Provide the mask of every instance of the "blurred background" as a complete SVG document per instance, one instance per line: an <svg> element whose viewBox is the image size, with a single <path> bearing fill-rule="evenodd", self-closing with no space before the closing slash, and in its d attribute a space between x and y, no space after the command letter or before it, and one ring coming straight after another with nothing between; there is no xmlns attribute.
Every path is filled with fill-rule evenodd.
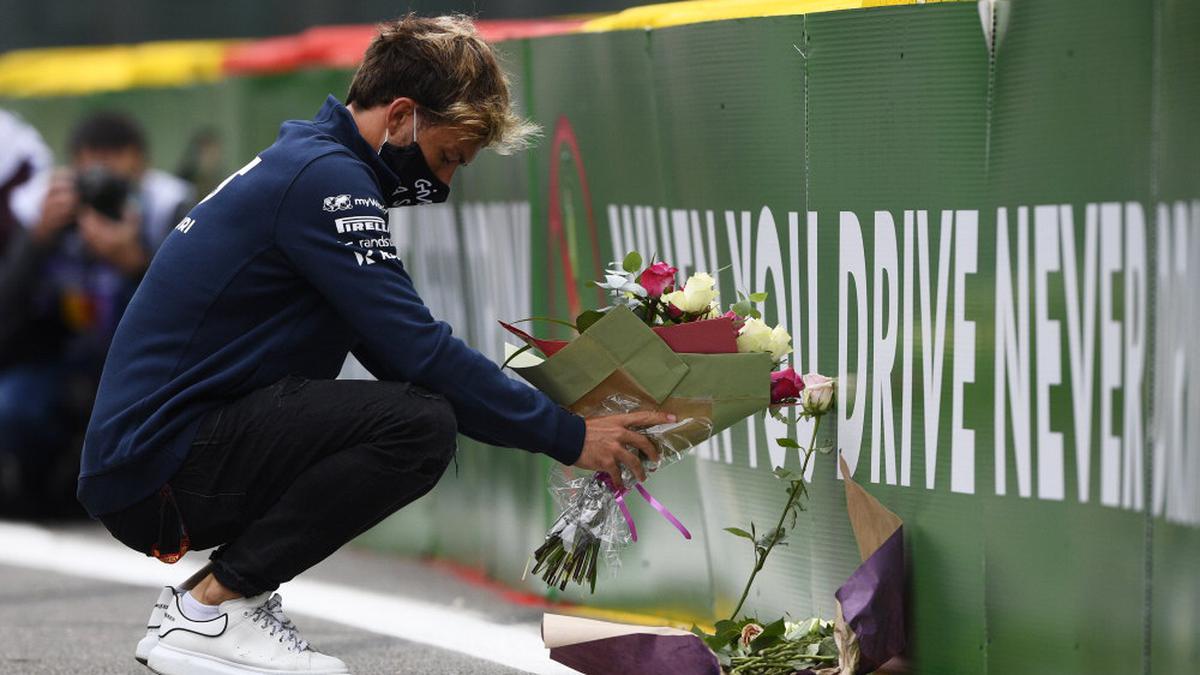
<svg viewBox="0 0 1200 675"><path fill-rule="evenodd" d="M161 40L262 37L284 35L319 25L372 23L410 11L426 15L458 12L484 19L506 19L609 12L639 4L628 0L481 0L477 2L456 2L452 0L418 0L406 3L389 0L360 0L338 4L321 0L177 0L167 3L157 0L100 0L28 2L24 0L0 0L0 50L67 45L93 45Z"/></svg>

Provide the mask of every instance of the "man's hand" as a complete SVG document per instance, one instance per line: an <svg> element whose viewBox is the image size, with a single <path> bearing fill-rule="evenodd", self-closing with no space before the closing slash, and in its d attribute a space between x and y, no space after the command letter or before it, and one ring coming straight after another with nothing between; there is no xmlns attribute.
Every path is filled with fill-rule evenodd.
<svg viewBox="0 0 1200 675"><path fill-rule="evenodd" d="M636 412L632 413L586 419L586 434L582 453L574 466L589 470L603 471L609 474L616 488L622 489L620 465L628 467L640 482L646 478L642 464L637 455L625 447L632 446L640 450L651 461L658 461L659 451L650 439L634 430L675 421L675 416L657 412Z"/></svg>
<svg viewBox="0 0 1200 675"><path fill-rule="evenodd" d="M47 247L53 244L64 228L74 220L78 204L78 195L75 188L74 173L68 169L57 169L51 178L38 221L31 230L31 236L38 245Z"/></svg>
<svg viewBox="0 0 1200 675"><path fill-rule="evenodd" d="M78 218L80 235L95 255L113 265L129 277L135 277L144 271L149 261L140 239L140 216L134 207L127 208L121 220L115 221L87 206L80 208Z"/></svg>

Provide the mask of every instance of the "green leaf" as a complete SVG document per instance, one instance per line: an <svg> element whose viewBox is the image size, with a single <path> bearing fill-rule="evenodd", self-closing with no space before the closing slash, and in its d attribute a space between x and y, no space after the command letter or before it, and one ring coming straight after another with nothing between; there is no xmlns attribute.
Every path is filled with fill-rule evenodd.
<svg viewBox="0 0 1200 675"><path fill-rule="evenodd" d="M777 467L773 470L773 474L778 478L782 480L788 480L792 477L793 473L781 466Z"/></svg>
<svg viewBox="0 0 1200 675"><path fill-rule="evenodd" d="M719 633L731 629L738 629L736 622L726 619L718 620L714 625L714 629Z"/></svg>
<svg viewBox="0 0 1200 675"><path fill-rule="evenodd" d="M726 619L717 621L714 625L714 628L718 636L725 634L735 633L740 632L740 628L736 622Z"/></svg>
<svg viewBox="0 0 1200 675"><path fill-rule="evenodd" d="M764 632L758 637L773 635L783 635L786 629L784 618L780 618L774 622L764 626Z"/></svg>
<svg viewBox="0 0 1200 675"><path fill-rule="evenodd" d="M764 631L752 640L749 646L752 652L761 650L779 642L785 631L784 619L782 618L764 627Z"/></svg>
<svg viewBox="0 0 1200 675"><path fill-rule="evenodd" d="M799 449L801 446L794 440L788 437L784 437L775 439L777 444L780 446L788 448Z"/></svg>
<svg viewBox="0 0 1200 675"><path fill-rule="evenodd" d="M709 648L715 652L719 652L730 644L731 639L720 635L715 635L713 636L702 636L701 638Z"/></svg>
<svg viewBox="0 0 1200 675"><path fill-rule="evenodd" d="M643 261L641 254L636 251L630 251L624 259L622 267L628 273L635 273L641 270Z"/></svg>
<svg viewBox="0 0 1200 675"><path fill-rule="evenodd" d="M751 308L749 312L747 313L749 317L761 320L762 316L760 311L756 309Z"/></svg>
<svg viewBox="0 0 1200 675"><path fill-rule="evenodd" d="M576 324L577 330L581 333L585 332L591 326L604 317L604 313L594 310L588 310L581 313L576 319Z"/></svg>
<svg viewBox="0 0 1200 675"><path fill-rule="evenodd" d="M748 296L749 301L753 303L761 303L766 301L769 296L768 292L756 292L758 293L753 293Z"/></svg>
<svg viewBox="0 0 1200 675"><path fill-rule="evenodd" d="M740 318L744 318L754 311L750 303L744 299L733 304L730 309L734 314Z"/></svg>
<svg viewBox="0 0 1200 675"><path fill-rule="evenodd" d="M735 527L724 528L725 531L742 538L748 539L752 541L754 540L754 536L748 532L742 529Z"/></svg>

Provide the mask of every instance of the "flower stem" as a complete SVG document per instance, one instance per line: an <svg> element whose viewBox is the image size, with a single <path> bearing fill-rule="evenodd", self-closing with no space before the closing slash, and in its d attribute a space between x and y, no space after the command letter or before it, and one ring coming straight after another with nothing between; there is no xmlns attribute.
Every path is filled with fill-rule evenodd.
<svg viewBox="0 0 1200 675"><path fill-rule="evenodd" d="M779 531L783 524L787 514L796 500L804 489L803 478L814 451L817 432L822 416L815 416L810 442L803 461L799 479L789 491L789 497L781 513L768 546L764 549L760 549L755 541L756 560L754 568L745 586L737 605L729 618L731 622L735 620L746 600L754 580L765 564L767 558L780 538Z"/></svg>

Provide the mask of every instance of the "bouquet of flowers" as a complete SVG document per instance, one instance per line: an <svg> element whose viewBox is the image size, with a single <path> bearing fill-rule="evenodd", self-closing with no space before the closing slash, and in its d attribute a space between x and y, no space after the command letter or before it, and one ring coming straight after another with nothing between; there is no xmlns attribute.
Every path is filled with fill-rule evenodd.
<svg viewBox="0 0 1200 675"><path fill-rule="evenodd" d="M678 421L642 430L661 453L657 463L641 457L648 472L682 460L697 443L774 403L796 400L798 379L790 369L776 372L779 362L791 351L790 336L782 326L768 327L754 305L767 299L765 294L742 295L723 312L713 278L705 272L693 274L681 288L676 288L677 269L660 260L645 267L637 252L610 266L599 286L609 290L613 304L603 309L584 312L571 325L579 334L571 341L538 339L509 324L501 324L527 344L505 363L560 404L585 417L645 410L671 412ZM534 571L549 584L565 589L568 583L588 584L594 593L598 560L603 559L614 569L619 565L619 550L637 538L636 528L623 499L632 488L689 539L689 531L641 485L627 468L622 468L622 489L603 471L584 477L557 480L551 487L560 512L543 543L534 553ZM522 353L532 349L542 352L544 360Z"/></svg>
<svg viewBox="0 0 1200 675"><path fill-rule="evenodd" d="M795 622L785 617L771 622L739 615L755 578L776 546L784 546L808 495L803 475L813 455L831 450L815 446L821 419L834 405L834 381L814 373L795 380L799 416L813 420L813 433L806 449L790 438L776 439L783 446L803 450L802 468L797 474L778 466L774 474L786 485L787 499L774 527L760 532L752 522L748 529L726 528L729 533L752 542L755 562L738 603L729 619L717 621L712 634L693 626L691 633L672 628L636 626L546 614L543 620L543 639L553 659L587 675L639 672L686 675L861 675L872 672L903 652L906 644L904 591L905 572L902 521L852 480L844 461L839 460L844 480L847 510L863 562L836 592L837 618L833 621L814 618Z"/></svg>

